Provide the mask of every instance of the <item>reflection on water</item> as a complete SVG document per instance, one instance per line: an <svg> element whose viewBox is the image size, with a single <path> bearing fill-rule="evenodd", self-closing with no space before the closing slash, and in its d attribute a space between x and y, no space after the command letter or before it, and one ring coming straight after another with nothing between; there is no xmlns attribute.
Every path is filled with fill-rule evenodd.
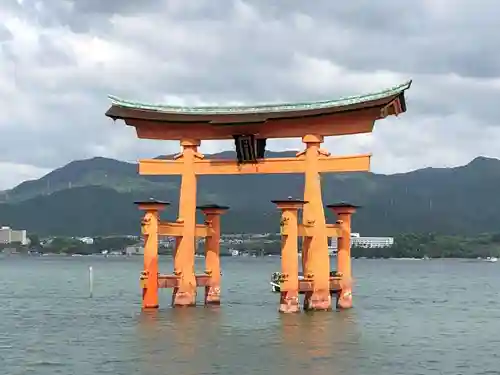
<svg viewBox="0 0 500 375"><path fill-rule="evenodd" d="M293 374L299 369L306 370L319 375L339 372L347 370L343 365L345 355L351 358L357 349L358 336L355 318L352 310L335 313L327 313L329 312L288 315L280 315L281 334L284 352L282 353L288 360L288 373Z"/></svg>
<svg viewBox="0 0 500 375"><path fill-rule="evenodd" d="M263 367L276 374L302 374L304 370L318 375L335 373L337 370L345 373L357 348L359 336L353 311L281 315L274 311L275 319L260 335L258 328L239 334L238 329L225 324L223 308L196 308L170 309L142 312L138 317L138 338L141 348L141 373L153 373L162 369L190 374L217 373L223 369L238 369L242 374L252 373L253 367ZM262 352L266 352L270 357L269 361L260 362L252 357L257 354L262 359ZM258 350L250 351L247 342L251 342ZM247 359L253 363L247 364Z"/></svg>
<svg viewBox="0 0 500 375"><path fill-rule="evenodd" d="M237 370L239 374L257 373L259 368L264 368L274 374L301 374L305 371L320 375L345 370L357 347L358 335L354 314L350 311L283 315L272 310L273 318L265 323L263 329L256 325L247 329L231 325L231 314L226 312L224 307L199 308L166 309L141 312L137 318L137 344L140 348L139 353L140 370L142 374L159 373L162 369L187 374L227 373ZM244 310L242 310L240 319L245 319ZM347 360L342 357L347 356Z"/></svg>
<svg viewBox="0 0 500 375"><path fill-rule="evenodd" d="M178 368L184 374L201 374L205 373L203 369L210 360L217 348L218 331L220 314L220 309L216 307L206 308L198 308L188 307L178 309L151 311L143 311L139 316L137 326L142 358L141 373L149 374L161 369L170 371Z"/></svg>
<svg viewBox="0 0 500 375"><path fill-rule="evenodd" d="M170 309L170 291L161 291L160 310L141 312L137 276L142 265L141 259L4 259L0 264L0 374L70 375L105 374L121 375L198 374L242 375L259 374L273 375L336 374L358 375L417 374L498 374L500 359L500 338L494 333L500 330L500 265L495 264L453 261L354 261L357 284L354 310L283 315L278 314L279 296L270 292L269 275L279 267L279 259L226 259L222 261L224 270L222 307ZM94 298L88 298L88 265L94 266Z"/></svg>

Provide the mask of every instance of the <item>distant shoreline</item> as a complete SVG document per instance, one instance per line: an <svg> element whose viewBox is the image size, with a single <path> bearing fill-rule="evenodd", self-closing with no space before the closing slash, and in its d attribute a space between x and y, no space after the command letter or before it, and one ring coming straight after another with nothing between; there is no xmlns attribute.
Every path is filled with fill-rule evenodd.
<svg viewBox="0 0 500 375"><path fill-rule="evenodd" d="M142 254L120 255L105 255L97 253L93 254L59 254L55 253L39 254L14 253L6 254L0 253L0 258L61 258L99 258L104 259L108 258L113 259L142 259ZM407 257L353 257L352 260L387 260L410 261L453 260L464 260L488 262L494 263L497 262L496 257L488 258L454 257L415 258ZM268 254L261 256L233 256L230 254L220 254L221 258L225 258L244 259L249 258L253 259L258 258L278 258L281 256L274 254ZM159 258L172 258L172 254L160 254ZM204 259L204 255L199 255L195 257L199 259Z"/></svg>

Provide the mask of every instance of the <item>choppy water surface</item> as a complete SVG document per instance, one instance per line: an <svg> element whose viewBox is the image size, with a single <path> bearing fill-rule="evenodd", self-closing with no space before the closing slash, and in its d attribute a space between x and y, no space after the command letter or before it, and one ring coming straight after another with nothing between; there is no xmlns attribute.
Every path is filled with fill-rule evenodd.
<svg viewBox="0 0 500 375"><path fill-rule="evenodd" d="M356 278L355 308L349 311L282 316L277 312L278 296L271 293L268 281L271 273L279 268L279 258L223 258L223 306L218 309L197 308L176 310L169 308L170 293L162 290L162 308L156 313L141 313L138 277L142 264L140 258L123 259L79 258L9 258L0 258L0 374L70 374L79 375L102 374L126 375L171 374L253 374L286 375L305 374L384 374L500 374L500 265L477 261L443 260L420 261L402 260L355 260L353 265ZM88 296L88 266L94 269L94 298ZM161 271L171 270L170 259L161 260Z"/></svg>

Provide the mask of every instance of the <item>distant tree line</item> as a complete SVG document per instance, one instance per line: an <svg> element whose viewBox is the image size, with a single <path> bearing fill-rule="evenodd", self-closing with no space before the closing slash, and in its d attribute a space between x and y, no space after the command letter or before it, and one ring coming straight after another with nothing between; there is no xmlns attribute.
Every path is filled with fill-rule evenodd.
<svg viewBox="0 0 500 375"><path fill-rule="evenodd" d="M476 236L461 236L441 235L434 233L425 233L421 234L413 233L408 233L395 236L395 241L393 246L389 248L364 248L356 247L352 248L352 255L355 257L380 258L422 258L426 257L435 258L484 258L493 256L500 257L500 233L490 234L484 234Z"/></svg>
<svg viewBox="0 0 500 375"><path fill-rule="evenodd" d="M500 233L488 234L483 234L476 236L461 236L445 235L433 233L405 233L394 236L394 246L383 248L352 247L351 251L352 257L381 258L422 258L426 257L433 258L473 258L500 257ZM263 253L270 254L279 255L281 251L280 242L266 243L256 241L250 244L241 244L232 246L238 250L244 250L258 255Z"/></svg>
<svg viewBox="0 0 500 375"><path fill-rule="evenodd" d="M378 248L352 247L352 257L381 258L475 258L500 257L500 233L486 234L475 236L457 236L432 233L404 233L394 237L395 241L393 247ZM85 254L99 253L104 250L113 251L122 251L128 246L136 244L138 240L127 237L114 236L110 237L96 237L93 244L87 244L75 238L69 237L55 237L45 244L36 234L30 235L30 246L23 246L19 244L6 244L0 245L0 249L5 248L16 248L23 253L33 249L44 253ZM253 239L248 243L225 245L221 251L223 255L228 253L228 247L253 254L260 255L270 254L279 255L281 251L281 244L278 236L271 241L267 239ZM172 254L172 248L159 248L159 254ZM204 252L203 243L197 249L198 254Z"/></svg>
<svg viewBox="0 0 500 375"><path fill-rule="evenodd" d="M127 237L120 236L104 237L95 237L92 244L88 244L81 241L80 239L71 237L57 237L51 238L48 242L40 241L38 235L34 234L29 236L30 240L30 245L26 247L18 246L17 247L21 252L36 251L43 253L51 253L80 254L84 255L91 254L100 253L105 250L112 251L123 251L126 247L137 243L137 240Z"/></svg>

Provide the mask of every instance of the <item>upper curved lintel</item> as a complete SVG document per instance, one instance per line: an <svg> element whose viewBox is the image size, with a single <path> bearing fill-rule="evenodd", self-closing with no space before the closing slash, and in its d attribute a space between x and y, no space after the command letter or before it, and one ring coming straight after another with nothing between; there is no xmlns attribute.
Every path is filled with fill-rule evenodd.
<svg viewBox="0 0 500 375"><path fill-rule="evenodd" d="M410 80L402 84L377 92L360 95L344 97L340 99L308 102L272 104L267 104L243 106L176 106L165 104L158 104L146 103L124 99L111 95L107 96L111 101L113 106L116 106L134 109L174 114L205 115L245 114L271 113L274 112L302 111L332 108L336 108L367 103L400 95L406 90L410 88L412 81Z"/></svg>

